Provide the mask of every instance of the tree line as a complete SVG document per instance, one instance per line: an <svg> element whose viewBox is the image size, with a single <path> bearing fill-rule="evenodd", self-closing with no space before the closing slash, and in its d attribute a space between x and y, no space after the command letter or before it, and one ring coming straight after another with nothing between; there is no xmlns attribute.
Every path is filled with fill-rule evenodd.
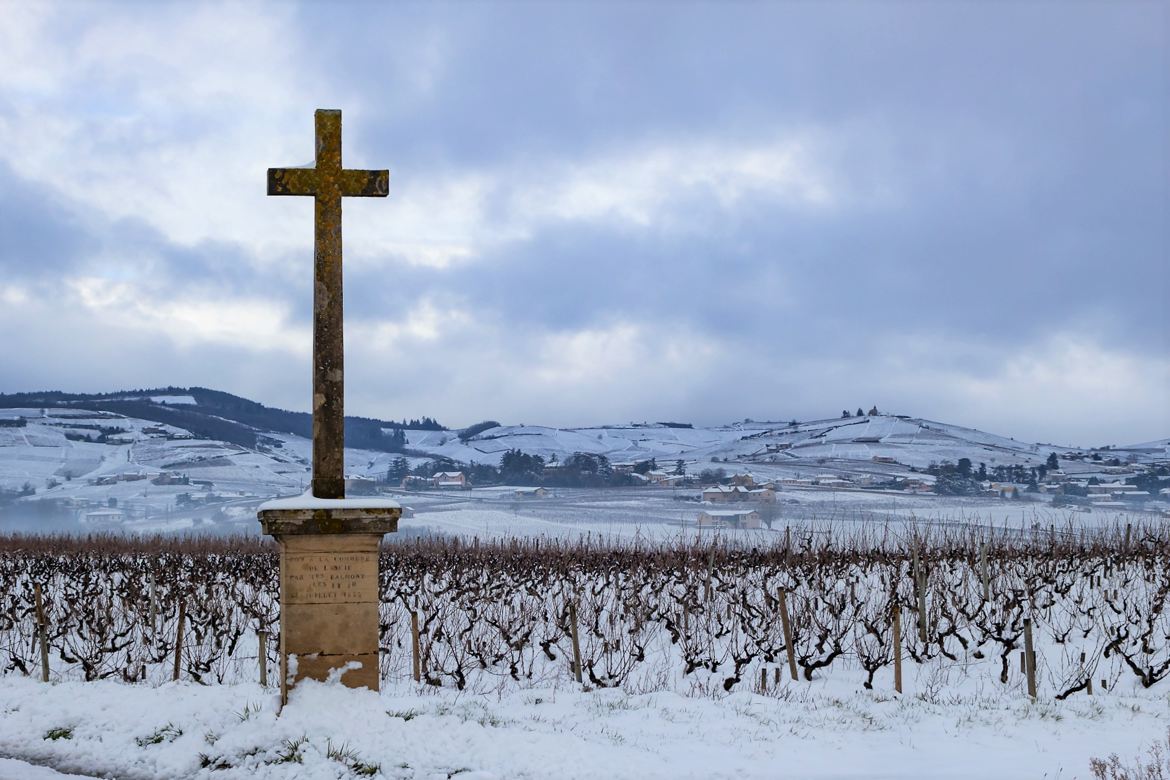
<svg viewBox="0 0 1170 780"><path fill-rule="evenodd" d="M474 485L506 484L524 486L569 487L622 487L642 484L641 480L627 472L615 470L606 456L588 453L575 453L559 462L555 453L547 459L515 449L511 449L504 453L499 466L474 462L462 464L447 458L436 458L412 468L404 456L395 458L387 468L385 480L390 483L396 483L408 476L427 478L444 471L462 471ZM651 458L635 463L631 473L642 475L659 468L656 460ZM685 464L681 459L673 462L672 473L680 475L685 474Z"/></svg>

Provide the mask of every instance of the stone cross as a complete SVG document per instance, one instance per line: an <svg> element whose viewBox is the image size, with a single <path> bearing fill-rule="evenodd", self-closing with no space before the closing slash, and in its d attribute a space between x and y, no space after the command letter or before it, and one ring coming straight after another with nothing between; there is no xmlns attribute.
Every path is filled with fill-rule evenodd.
<svg viewBox="0 0 1170 780"><path fill-rule="evenodd" d="M319 498L344 498L344 431L342 219L342 197L387 197L390 171L343 169L341 135L342 130L341 111L320 109L315 112L315 168L268 168L268 195L314 196L315 202L315 275L314 293L312 494Z"/></svg>
<svg viewBox="0 0 1170 780"><path fill-rule="evenodd" d="M280 548L280 679L282 705L288 701L289 690L302 678L325 680L336 677L346 686L379 689L380 626L379 549L383 534L396 531L401 508L394 500L344 498L344 451L342 267L342 198L349 196L385 197L388 189L388 171L346 170L341 164L341 111L316 111L316 167L268 169L268 194L315 197L315 236L313 434L312 495L269 501L258 508L263 532L276 538Z"/></svg>

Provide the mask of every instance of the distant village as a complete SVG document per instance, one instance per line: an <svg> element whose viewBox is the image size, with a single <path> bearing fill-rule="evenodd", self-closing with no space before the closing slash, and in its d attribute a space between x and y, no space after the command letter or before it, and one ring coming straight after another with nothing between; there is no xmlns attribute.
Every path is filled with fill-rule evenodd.
<svg viewBox="0 0 1170 780"><path fill-rule="evenodd" d="M672 471L660 470L654 460L613 464L598 456L583 456L600 462L597 473L612 487L676 488L685 491L702 505L694 521L698 527L756 529L766 526L780 494L788 490L846 490L982 497L1009 500L1041 500L1079 512L1095 509L1148 509L1170 517L1170 466L1128 463L1071 452L1063 460L1078 467L1068 473L1060 467L1061 459L1054 451L1044 465L1030 468L1021 466L973 467L968 459L928 467L919 475L892 477L846 471L813 476L757 477L749 471L727 473L723 467L705 468L697 473L687 473L685 461L676 461ZM394 485L402 491L457 491L502 484L495 473L489 483L474 484L467 470L445 469L428 474L408 474ZM543 465L541 484L514 487L511 494L517 499L536 499L552 496L557 487L578 487L579 476L566 480L564 465L553 463ZM347 493L372 496L393 486L388 481L365 477L347 478ZM893 457L873 456L874 464L899 465ZM436 462L419 467L421 472L443 464Z"/></svg>
<svg viewBox="0 0 1170 780"><path fill-rule="evenodd" d="M672 497L693 507L692 521L697 527L749 529L770 527L778 504L795 503L793 491L849 491L991 498L1012 501L1040 501L1072 511L1091 512L1095 509L1147 511L1170 517L1170 464L1129 449L1118 455L1105 448L1088 451L1051 451L1044 462L1034 466L973 463L967 458L915 468L888 454L873 454L868 461L819 459L786 468L776 466L771 444L767 452L741 460L688 461L679 458L660 465L656 459L616 462L603 455L578 452L560 459L554 454L546 458L514 449L504 452L497 466L393 452L376 472L371 461L365 472L346 477L348 496L495 489L493 497L520 502L557 498L559 490L615 488L675 491ZM101 467L80 478L65 468L41 484L0 491L0 504L20 503L22 511L99 527L182 514L197 523L218 522L251 509L268 495L260 495L235 458L258 453L280 462L294 485L307 486L307 465L296 454L283 451L279 441L262 441L254 451L228 443L198 443L190 432L176 426L150 423L132 431L115 414L84 421L46 414L67 440L128 448L124 463L103 459ZM152 467L130 462L128 447L152 446L173 441L169 458ZM29 425L25 416L0 420L2 427L18 430ZM871 441L854 438L852 444L882 444L876 437ZM72 489L79 485L108 489L100 492Z"/></svg>

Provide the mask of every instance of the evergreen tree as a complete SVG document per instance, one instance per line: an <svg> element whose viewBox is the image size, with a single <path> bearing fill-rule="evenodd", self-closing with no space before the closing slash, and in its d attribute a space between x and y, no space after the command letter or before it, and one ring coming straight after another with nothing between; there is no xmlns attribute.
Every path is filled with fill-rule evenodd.
<svg viewBox="0 0 1170 780"><path fill-rule="evenodd" d="M861 417L865 416L863 410L860 406L856 411L855 416L857 417Z"/></svg>
<svg viewBox="0 0 1170 780"><path fill-rule="evenodd" d="M409 474L409 464L405 457L398 456L392 460L387 470L386 479L387 483L395 483L399 482Z"/></svg>
<svg viewBox="0 0 1170 780"><path fill-rule="evenodd" d="M1048 457L1046 463L1048 469L1053 471L1060 470L1058 455L1055 452L1051 452Z"/></svg>
<svg viewBox="0 0 1170 780"><path fill-rule="evenodd" d="M539 484L543 478L544 461L540 456L527 454L517 449L506 451L502 458L499 471L500 479L507 483L514 484Z"/></svg>

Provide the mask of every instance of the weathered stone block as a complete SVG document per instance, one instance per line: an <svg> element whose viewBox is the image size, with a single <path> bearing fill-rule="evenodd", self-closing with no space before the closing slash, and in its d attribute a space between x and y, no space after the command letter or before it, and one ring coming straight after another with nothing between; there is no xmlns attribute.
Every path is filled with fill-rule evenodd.
<svg viewBox="0 0 1170 780"><path fill-rule="evenodd" d="M301 499L312 506L299 507L294 499L263 505L259 513L265 532L273 534L280 545L281 659L281 701L286 704L289 690L300 678L326 679L329 672L356 660L360 666L341 675L341 683L351 687L379 688L378 661L379 635L379 550L382 533L395 529L400 509L392 502ZM288 674L290 655L297 658L294 674Z"/></svg>
<svg viewBox="0 0 1170 780"><path fill-rule="evenodd" d="M286 663L282 668L282 689L286 689L303 679L326 680L332 671L343 668L348 664L357 663L357 667L346 671L341 674L340 680L343 685L353 688L365 687L375 691L379 689L379 680L378 653L370 654L340 654L336 655L318 654L296 655L296 670L290 681Z"/></svg>
<svg viewBox="0 0 1170 780"><path fill-rule="evenodd" d="M285 602L281 605L282 641L284 652L299 655L309 653L342 654L366 654L378 652L378 628L379 612L377 600L363 603L339 604L292 604Z"/></svg>

